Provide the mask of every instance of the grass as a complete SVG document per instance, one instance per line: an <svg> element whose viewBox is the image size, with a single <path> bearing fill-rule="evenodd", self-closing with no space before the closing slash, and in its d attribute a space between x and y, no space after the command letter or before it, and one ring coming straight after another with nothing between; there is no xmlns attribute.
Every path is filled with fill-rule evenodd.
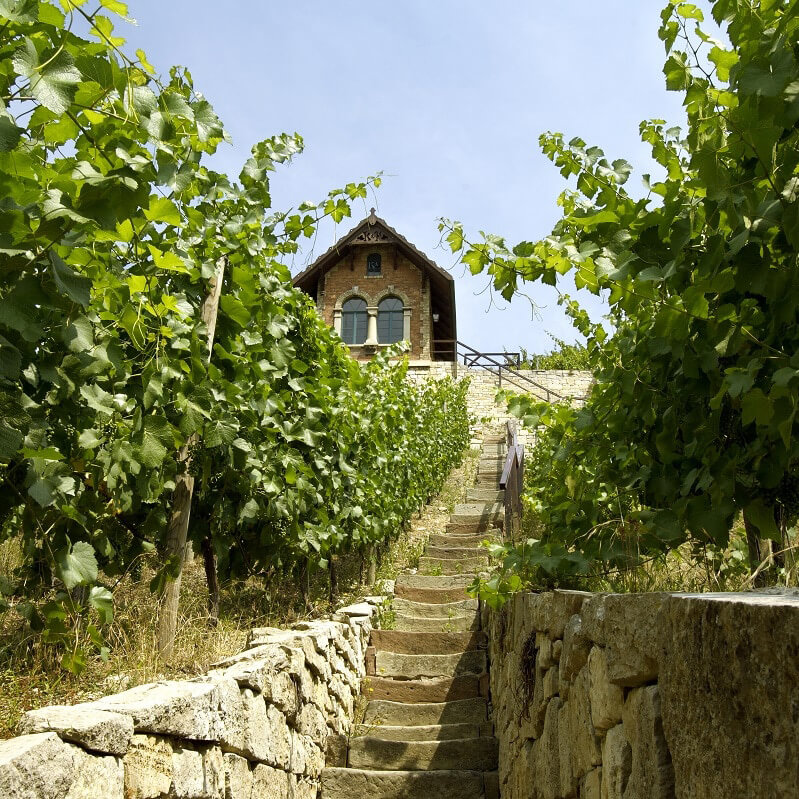
<svg viewBox="0 0 799 799"><path fill-rule="evenodd" d="M258 578L222 584L219 622L214 628L207 625L207 590L201 557L184 566L177 634L173 656L166 662L159 659L155 645L156 605L148 586L156 564L154 559L145 562L138 581L127 575L114 590L115 619L104 631L111 649L108 662L93 656L81 676L73 676L59 667L60 654L27 631L14 611L0 613L0 739L14 736L20 716L28 710L53 704L71 704L90 700L139 684L164 679L184 679L204 673L213 663L242 649L250 628L265 626L285 627L301 620L321 617L368 594L374 588L361 582L361 564L359 556L342 557L336 560L339 592L335 602L330 602L326 571L310 574L308 604L303 599L293 578L276 578L266 583ZM454 503L459 502L473 479L477 458L468 450L461 465L453 470L438 496L391 542L378 564L376 586L384 579L393 580L405 568L416 567L430 532L443 530ZM7 573L22 562L19 546L15 541L0 542L0 574ZM386 624L392 623L387 610Z"/></svg>

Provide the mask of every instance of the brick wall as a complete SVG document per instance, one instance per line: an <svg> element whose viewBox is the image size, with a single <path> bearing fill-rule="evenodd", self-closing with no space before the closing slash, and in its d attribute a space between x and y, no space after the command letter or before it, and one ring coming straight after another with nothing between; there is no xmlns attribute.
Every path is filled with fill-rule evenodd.
<svg viewBox="0 0 799 799"><path fill-rule="evenodd" d="M327 324L334 328L334 310L341 305L341 299L358 296L366 300L368 307L374 307L386 296L398 296L410 311L410 326L411 358L428 358L431 334L429 285L421 270L412 264L392 245L375 245L355 248L352 256L347 255L327 272L320 282L318 305L320 313ZM367 275L366 259L370 253L379 253L382 258L382 273L378 276ZM370 357L356 347L351 347L354 357Z"/></svg>

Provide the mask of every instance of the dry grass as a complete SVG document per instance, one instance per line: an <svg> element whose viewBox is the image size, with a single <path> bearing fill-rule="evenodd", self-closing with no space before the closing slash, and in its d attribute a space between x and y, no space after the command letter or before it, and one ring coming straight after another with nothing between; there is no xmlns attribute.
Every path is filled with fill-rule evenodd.
<svg viewBox="0 0 799 799"><path fill-rule="evenodd" d="M657 557L649 557L635 550L635 541L631 538L629 558L634 567L595 575L589 578L583 587L588 590L622 592L684 592L695 593L739 591L752 589L754 581L749 568L747 544L743 523L740 518L732 528L729 546L721 548L712 545L686 544ZM796 530L790 530L784 549L773 545L764 546L764 558L759 570L769 586L799 586L799 539ZM775 564L773 552L782 554L783 566Z"/></svg>
<svg viewBox="0 0 799 799"><path fill-rule="evenodd" d="M128 576L114 589L115 619L104 631L110 648L110 658L104 662L99 656L91 658L83 674L74 677L59 667L60 654L26 632L16 612L0 613L0 739L14 735L20 716L31 708L88 701L140 684L161 679L191 677L205 672L212 663L243 648L249 629L259 626L286 626L304 619L321 617L369 592L369 587L360 582L362 571L360 557L344 557L337 561L339 594L336 602L331 604L326 572L310 575L308 605L299 593L295 579L274 579L267 584L256 578L221 585L220 623L210 628L206 615L207 590L201 558L196 558L184 568L177 634L173 655L167 663L159 659L155 645L156 602L148 587L156 562L145 563L139 581ZM462 501L468 486L472 485L478 457L468 452L462 465L452 472L440 493L391 544L382 557L376 576L392 580L403 569L416 564L430 533L443 530L455 503ZM8 540L0 545L0 573L7 573L22 561L17 543Z"/></svg>

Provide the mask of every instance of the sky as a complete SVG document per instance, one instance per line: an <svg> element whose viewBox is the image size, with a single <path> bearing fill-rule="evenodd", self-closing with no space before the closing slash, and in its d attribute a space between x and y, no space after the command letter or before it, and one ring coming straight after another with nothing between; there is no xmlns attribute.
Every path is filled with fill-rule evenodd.
<svg viewBox="0 0 799 799"><path fill-rule="evenodd" d="M625 157L635 168L628 187L638 194L643 172L658 174L637 134L640 121L656 117L684 125L680 95L666 91L661 69L666 55L657 35L662 0L514 0L404 0L275 2L271 0L131 0L129 7L137 26L117 25L131 50L141 46L160 74L174 64L189 66L197 87L213 105L232 137L233 145L223 145L213 161L214 168L236 176L255 142L281 132L300 132L306 150L272 176L271 189L274 209L285 210L305 200L321 201L329 190L382 171L383 186L337 227L327 223L289 266L297 273L376 207L379 215L456 278L458 338L481 351L551 351L551 335L570 341L577 338L551 287L530 283L510 304L486 290L486 276L470 276L442 244L437 227L440 216L461 221L472 237L480 230L504 236L511 243L544 237L560 215L556 197L568 185L539 149L538 135L553 130L602 148L610 159ZM580 300L596 320L604 313L602 302L564 280L559 288Z"/></svg>

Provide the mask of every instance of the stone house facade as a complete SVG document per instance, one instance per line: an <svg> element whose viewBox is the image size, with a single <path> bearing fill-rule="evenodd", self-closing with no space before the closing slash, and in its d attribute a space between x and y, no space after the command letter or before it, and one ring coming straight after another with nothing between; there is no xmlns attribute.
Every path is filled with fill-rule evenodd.
<svg viewBox="0 0 799 799"><path fill-rule="evenodd" d="M456 320L454 279L384 221L372 212L292 281L313 298L322 317L342 338L355 358L369 359L379 348L400 341L409 342L411 362L455 361Z"/></svg>

